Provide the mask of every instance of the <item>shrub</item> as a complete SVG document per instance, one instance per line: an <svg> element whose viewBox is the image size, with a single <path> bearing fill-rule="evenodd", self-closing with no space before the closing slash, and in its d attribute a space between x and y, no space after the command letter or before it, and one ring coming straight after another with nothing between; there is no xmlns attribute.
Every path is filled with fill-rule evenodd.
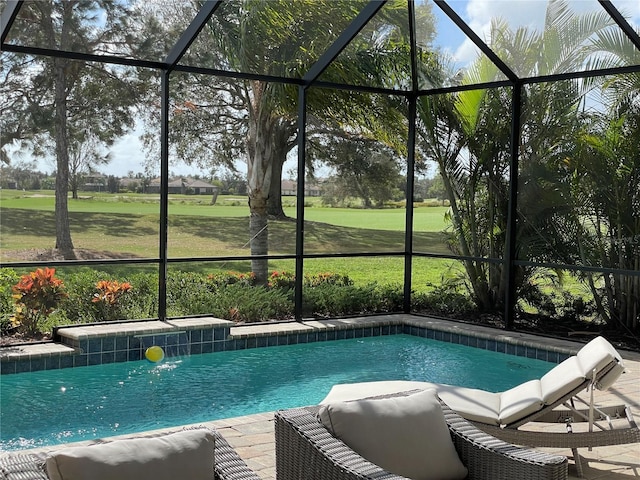
<svg viewBox="0 0 640 480"><path fill-rule="evenodd" d="M20 277L13 269L3 268L0 271L0 335L6 335L14 328L11 320L15 313L15 300L13 296L13 287L18 281Z"/></svg>
<svg viewBox="0 0 640 480"><path fill-rule="evenodd" d="M16 304L16 311L13 321L20 332L30 335L34 335L40 332L40 323L50 315L66 295L63 282L55 276L55 268L38 269L22 276L17 284L13 286L14 297Z"/></svg>
<svg viewBox="0 0 640 480"><path fill-rule="evenodd" d="M93 294L92 302L96 305L100 319L106 321L126 318L123 314L122 298L130 292L132 288L131 284L127 282L120 282L116 280L101 280L96 283L97 292Z"/></svg>

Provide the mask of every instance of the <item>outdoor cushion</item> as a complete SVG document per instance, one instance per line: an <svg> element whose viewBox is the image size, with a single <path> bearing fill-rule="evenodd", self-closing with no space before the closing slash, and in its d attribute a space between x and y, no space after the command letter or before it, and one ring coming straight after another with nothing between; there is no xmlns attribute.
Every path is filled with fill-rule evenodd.
<svg viewBox="0 0 640 480"><path fill-rule="evenodd" d="M540 380L531 380L505 391L500 394L500 412L499 419L501 424L507 424L525 417L528 415L537 411L544 405L540 385Z"/></svg>
<svg viewBox="0 0 640 480"><path fill-rule="evenodd" d="M622 359L618 353L610 343L602 337L596 337L579 350L576 356L580 362L585 377L590 378L594 369L599 371L611 362L616 361L618 364L609 372L602 377L598 383L597 387L602 390L606 389L613 384L624 370Z"/></svg>
<svg viewBox="0 0 640 480"><path fill-rule="evenodd" d="M546 405L550 405L569 393L583 383L585 378L582 367L577 357L572 356L554 367L540 379L542 394L542 398Z"/></svg>
<svg viewBox="0 0 640 480"><path fill-rule="evenodd" d="M467 470L460 460L454 446L435 390L430 389L406 396L338 402L321 406L319 412L319 420L333 435L341 440L354 451L374 464L390 472L416 480L461 480L467 476Z"/></svg>
<svg viewBox="0 0 640 480"><path fill-rule="evenodd" d="M146 437L118 440L102 444L61 449L46 460L47 474L51 480L139 480L212 479L214 475L214 433L204 429L182 431L157 437Z"/></svg>
<svg viewBox="0 0 640 480"><path fill-rule="evenodd" d="M500 394L477 389L442 384L437 386L437 392L439 397L452 409L468 420L475 421L492 425L499 425L500 403Z"/></svg>
<svg viewBox="0 0 640 480"><path fill-rule="evenodd" d="M576 355L580 361L583 368L583 372L587 375L591 373L594 369L599 370L617 358L617 352L613 348L608 341L601 337L597 337L589 342L584 346L580 350Z"/></svg>
<svg viewBox="0 0 640 480"><path fill-rule="evenodd" d="M318 403L321 405L342 401L354 400L417 390L422 390L430 388L435 388L439 385L432 383L419 381L397 380L365 382L346 384L337 384L332 387L326 397Z"/></svg>

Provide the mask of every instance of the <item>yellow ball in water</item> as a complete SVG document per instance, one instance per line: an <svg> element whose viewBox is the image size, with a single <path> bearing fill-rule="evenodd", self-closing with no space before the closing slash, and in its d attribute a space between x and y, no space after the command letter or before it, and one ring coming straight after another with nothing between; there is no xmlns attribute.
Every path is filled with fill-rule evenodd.
<svg viewBox="0 0 640 480"><path fill-rule="evenodd" d="M164 358L164 353L163 349L159 346L152 346L147 348L145 352L145 356L148 361L155 363L162 361Z"/></svg>

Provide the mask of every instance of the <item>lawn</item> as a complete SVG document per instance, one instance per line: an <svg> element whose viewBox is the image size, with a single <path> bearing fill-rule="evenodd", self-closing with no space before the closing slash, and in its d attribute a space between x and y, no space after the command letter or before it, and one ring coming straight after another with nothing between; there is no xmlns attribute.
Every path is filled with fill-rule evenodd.
<svg viewBox="0 0 640 480"><path fill-rule="evenodd" d="M154 258L158 257L159 227L159 200L157 196L131 194L121 195L100 194L83 192L80 199L69 199L71 231L75 248L94 251L97 258L131 257ZM249 222L246 198L219 196L214 206L209 196L170 195L168 247L170 258L230 256L249 256L248 237ZM399 253L404 251L405 210L401 208L373 210L322 207L317 201L305 209L305 254L334 254L380 252ZM2 233L0 240L0 257L3 262L18 261L28 251L52 249L55 241L54 192L30 192L2 190L0 194L0 226ZM314 259L305 260L305 273L333 272L347 274L357 282L379 281L386 283L403 283L404 259L400 256L381 257ZM415 243L423 251L434 253L448 253L443 237L445 207L415 208ZM271 254L295 254L295 221L270 221L269 238ZM437 283L450 261L430 260L427 268L421 267L414 277L416 284ZM250 262L207 263L203 265L184 264L184 268L209 271L219 269L250 270ZM272 260L270 270L294 270L293 260ZM293 218L296 214L293 198L284 198L285 213Z"/></svg>

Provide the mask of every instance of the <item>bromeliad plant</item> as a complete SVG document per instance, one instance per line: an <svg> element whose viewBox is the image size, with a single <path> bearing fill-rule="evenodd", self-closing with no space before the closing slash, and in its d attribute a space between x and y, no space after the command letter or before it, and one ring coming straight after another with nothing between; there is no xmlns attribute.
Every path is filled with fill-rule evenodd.
<svg viewBox="0 0 640 480"><path fill-rule="evenodd" d="M127 282L119 282L116 280L101 280L96 283L97 292L93 296L92 300L98 307L99 313L103 320L117 320L121 313L121 298L126 294L131 291L132 285Z"/></svg>
<svg viewBox="0 0 640 480"><path fill-rule="evenodd" d="M38 269L22 276L17 284L13 286L13 296L16 306L16 311L12 322L19 332L29 335L39 334L41 322L49 316L56 308L61 300L67 296L64 290L64 284L59 278L55 277L55 268Z"/></svg>

